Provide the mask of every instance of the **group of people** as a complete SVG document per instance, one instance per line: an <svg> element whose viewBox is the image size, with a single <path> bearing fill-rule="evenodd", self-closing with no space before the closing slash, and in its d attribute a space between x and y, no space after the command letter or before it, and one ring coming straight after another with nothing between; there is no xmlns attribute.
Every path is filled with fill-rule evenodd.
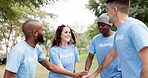
<svg viewBox="0 0 148 78"><path fill-rule="evenodd" d="M147 62L148 56L148 29L146 25L144 23L137 19L128 16L130 7L130 0L108 0L106 1L107 5L107 13L103 13L103 14L99 16L97 23L100 34L96 35L92 40L88 49L89 54L86 60L85 66L85 70L81 72L77 73L75 71L76 62L80 61L79 57L78 52L76 45L76 36L75 31L70 28L69 26L63 25L59 26L56 31L50 50L50 62L49 60L45 58L42 48L38 45L38 42L44 42L44 32L45 34L43 23L37 20L30 19L25 22L22 27L22 30L25 36L25 40L18 43L11 49L7 62L3 78L35 78L35 74L36 68L38 62L42 65L47 69L50 70L48 78L68 78L72 77L77 78L96 78L99 73L100 73L101 78L148 78L148 60ZM91 67L93 58L94 58L95 53L98 61L98 68L91 74L88 73ZM113 24L116 26L117 30L116 32L112 31L111 28Z"/></svg>

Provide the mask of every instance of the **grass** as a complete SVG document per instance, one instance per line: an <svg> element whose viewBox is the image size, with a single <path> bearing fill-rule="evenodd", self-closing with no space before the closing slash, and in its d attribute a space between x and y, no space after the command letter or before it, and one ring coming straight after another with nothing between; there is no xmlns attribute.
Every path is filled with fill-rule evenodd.
<svg viewBox="0 0 148 78"><path fill-rule="evenodd" d="M80 55L80 62L77 63L76 68L76 72L79 72L84 71L85 66L85 62L88 54L87 52L81 52ZM38 64L36 73L35 77L36 75L36 78L48 78L48 75L49 71L45 69L42 65ZM90 73L94 72L97 68L98 67L97 62L96 56L93 61L93 63L90 70ZM5 65L3 64L4 65L0 65L0 78L1 78L4 72ZM99 77L99 76L98 75L98 77Z"/></svg>

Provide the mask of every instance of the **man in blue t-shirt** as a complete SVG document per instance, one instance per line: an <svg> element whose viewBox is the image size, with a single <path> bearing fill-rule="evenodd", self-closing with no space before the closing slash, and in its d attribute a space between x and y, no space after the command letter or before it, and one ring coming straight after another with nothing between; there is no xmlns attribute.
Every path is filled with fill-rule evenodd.
<svg viewBox="0 0 148 78"><path fill-rule="evenodd" d="M40 42L44 43L44 32L45 34L43 23L37 20L34 20L30 19L25 22L22 27L22 30L25 35L25 40L18 43L14 46L10 52L6 66L4 76L4 78L35 78L35 73L37 65L38 62L44 66L47 69L53 72L60 73L58 74L63 74L74 77L78 78L79 77L83 75L83 74L87 74L87 72L76 73L72 73L68 71L62 69L50 63L45 57L41 48L37 43Z"/></svg>
<svg viewBox="0 0 148 78"><path fill-rule="evenodd" d="M130 0L108 0L106 1L107 5L108 15L110 17L110 21L114 23L114 24L117 28L117 30L115 36L113 45L113 49L110 52L106 57L100 68L100 72L101 71L105 68L114 60L117 55L120 57L119 60L122 73L122 78L148 78L148 60L147 62L148 56L148 29L146 25L144 23L137 19L130 17L128 17L129 10L130 6Z"/></svg>
<svg viewBox="0 0 148 78"><path fill-rule="evenodd" d="M113 45L115 31L114 33L111 29L112 23L109 22L109 16L108 18L107 13L103 13L98 19L97 24L98 24L98 28L100 32L100 34L96 35L93 39L88 49L89 54L86 61L85 67L85 71L89 71L90 67L91 67L92 61L94 57L95 53L98 61L98 63L99 67L106 56L109 52ZM116 60L106 68L100 73L101 78L121 78L121 72L118 66L118 60L116 57ZM95 77L99 74L97 73L95 73L94 71ZM96 71L98 71L97 69Z"/></svg>

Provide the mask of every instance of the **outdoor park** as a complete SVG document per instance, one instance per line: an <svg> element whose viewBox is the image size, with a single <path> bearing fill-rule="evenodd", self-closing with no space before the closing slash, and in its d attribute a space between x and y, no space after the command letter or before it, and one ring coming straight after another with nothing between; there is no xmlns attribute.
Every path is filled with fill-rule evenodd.
<svg viewBox="0 0 148 78"><path fill-rule="evenodd" d="M58 17L59 16L51 12L47 12L44 8L44 10L41 9L41 7L48 5L52 6L60 1L65 1L65 0L37 0L36 2L33 0L22 0L24 1L16 0L3 0L1 1L0 12L0 52L3 51L5 52L6 56L5 58L7 58L9 54L10 49L18 42L22 40L24 40L24 35L21 30L22 24L22 23L28 19L36 19L40 20L44 23L45 29L45 43L41 44L40 44L44 51L48 59L49 54L48 54L51 43L51 41L53 38L55 32L54 25L52 25L52 21L57 19ZM80 60L76 66L76 72L84 71L85 63L88 54L87 50L89 45L91 41L94 36L100 33L98 30L98 28L95 19L92 23L92 24L85 25L83 24L79 25L78 21L73 27L77 32L77 44L76 44L79 50ZM148 26L148 7L147 3L148 3L146 0L131 0L131 7L129 15L131 17L137 18L143 22ZM100 1L94 0L87 0L89 1L85 4L85 8L92 12L92 13L95 17L99 17L102 13L106 12L107 10L104 3L106 1L104 0L98 0ZM38 65L36 74L36 78L47 78L48 74L48 71L39 64ZM93 60L93 64L92 64L90 72L94 72L94 71L98 66L96 56ZM2 76L4 72L5 64L0 64L0 77ZM116 31L116 29L113 25L112 30ZM87 31L81 32L84 28L88 30L85 30ZM63 15L68 15L69 12L67 12ZM66 0L66 1L67 2L71 1L70 0ZM70 15L73 16L78 17L75 15ZM83 48L85 48L85 51L83 51ZM57 9L60 10L64 10L62 9ZM67 17L65 18L69 18L71 17ZM80 12L78 11L77 11L78 13Z"/></svg>
<svg viewBox="0 0 148 78"><path fill-rule="evenodd" d="M76 65L76 72L79 72L84 71L85 64L86 58L88 54L87 52L81 52L80 55L80 63L79 61ZM35 78L47 78L48 76L49 71L42 66L43 65L38 64L36 73L35 77L36 76ZM95 69L96 71L97 66L98 68L96 57L95 57L93 61L92 68L91 66L90 73L94 72ZM2 77L4 72L5 64L0 64L0 77ZM98 77L99 77L99 76L98 75Z"/></svg>

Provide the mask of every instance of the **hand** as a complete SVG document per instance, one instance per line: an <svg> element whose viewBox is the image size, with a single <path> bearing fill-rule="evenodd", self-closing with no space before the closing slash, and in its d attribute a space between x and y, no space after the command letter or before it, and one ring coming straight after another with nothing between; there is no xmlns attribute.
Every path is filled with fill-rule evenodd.
<svg viewBox="0 0 148 78"><path fill-rule="evenodd" d="M88 73L87 75L84 75L80 78L90 78L88 77L92 74Z"/></svg>
<svg viewBox="0 0 148 78"><path fill-rule="evenodd" d="M96 78L96 75L92 74L90 75L88 75L90 76L86 78Z"/></svg>
<svg viewBox="0 0 148 78"><path fill-rule="evenodd" d="M74 78L80 78L84 75L88 75L88 71L82 71L84 72L76 73L75 72Z"/></svg>

